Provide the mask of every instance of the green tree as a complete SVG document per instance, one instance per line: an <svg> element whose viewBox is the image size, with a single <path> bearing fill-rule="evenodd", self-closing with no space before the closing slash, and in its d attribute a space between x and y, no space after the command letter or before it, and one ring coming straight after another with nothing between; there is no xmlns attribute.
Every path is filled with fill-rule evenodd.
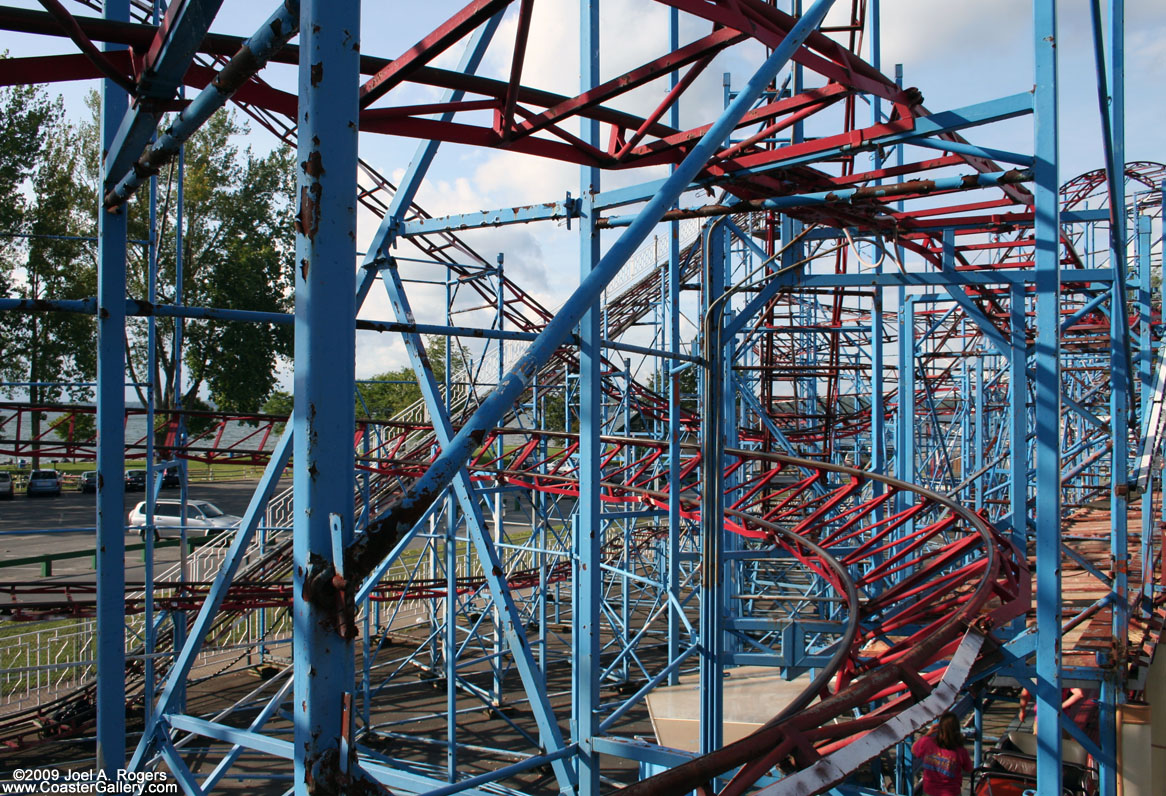
<svg viewBox="0 0 1166 796"><path fill-rule="evenodd" d="M356 417L384 420L391 419L423 397L412 367L406 366L374 376L366 383L358 386L359 393L356 400ZM426 354L439 387L444 384L446 341L445 337L431 337L426 342ZM463 378L467 370L468 356L464 348L455 344L452 360L451 381L455 383Z"/></svg>
<svg viewBox="0 0 1166 796"><path fill-rule="evenodd" d="M0 97L0 112L4 121L4 133L0 141L1 215L8 231L21 237L6 240L0 274L5 294L36 300L81 299L95 294L96 275L91 246L84 238L93 234L93 195L83 184L79 157L80 133L65 121L60 101L50 102L41 89L6 89ZM11 391L26 395L33 405L56 401L63 395L82 401L91 395L90 388L77 384L92 380L96 367L93 341L95 322L89 315L58 313L7 314L0 321L7 352L0 362L0 372L10 381L28 385ZM43 417L40 412L32 414L31 436L40 436ZM39 456L33 451L33 467L39 466Z"/></svg>
<svg viewBox="0 0 1166 796"><path fill-rule="evenodd" d="M155 302L284 313L292 309L294 244L291 207L294 184L294 156L285 146L261 156L234 143L247 129L230 114L220 111L186 145L182 225L178 218L179 172L174 163L158 177L156 228L158 275ZM90 94L91 118L76 129L65 121L60 101L50 101L42 89L21 87L0 90L0 240L0 289L4 295L40 299L84 298L96 294L95 246L77 238L94 235L101 179L97 96ZM130 377L143 404L147 397L141 383L150 380L157 386L156 407L210 408L199 397L205 395L221 410L256 412L274 388L277 362L292 352L292 330L285 326L201 320L184 321L181 362L178 352L179 327L172 318L158 317L156 369L148 373L147 319L129 318L126 343ZM91 381L95 368L95 324L90 317L57 313L20 316L9 313L0 319L7 355L0 360L0 374L10 381L45 382ZM146 299L149 258L149 192L143 188L127 206L129 233L127 288L131 297ZM90 389L31 388L26 394L34 402L91 396ZM181 248L182 296L174 290Z"/></svg>
<svg viewBox="0 0 1166 796"><path fill-rule="evenodd" d="M277 416L290 416L293 410L294 404L294 399L291 393L279 390L275 390L270 395L260 410L262 414Z"/></svg>
<svg viewBox="0 0 1166 796"><path fill-rule="evenodd" d="M0 89L0 197L0 245L5 256L5 266L11 266L12 250L19 247L19 239L14 236L27 232L26 213L29 201L23 190L34 171L44 142L44 131L51 122L60 115L59 107L50 102L42 89L35 86L19 86ZM0 275L0 279L10 280L10 268L6 268ZM5 281L2 285L7 289L11 282Z"/></svg>
<svg viewBox="0 0 1166 796"><path fill-rule="evenodd" d="M178 223L178 170L174 162L158 178L158 302L268 312L290 312L293 306L294 233L291 208L294 185L294 154L282 146L263 156L237 146L234 141L248 129L230 113L221 110L189 140L185 148L182 228ZM292 353L293 335L290 326L189 319L183 324L181 397L178 393L177 323L171 318L156 318L158 355L152 381L159 387L155 404L161 408L192 407L204 392L218 410L248 412L258 411L276 385L276 364ZM147 368L146 319L130 320L127 341L132 381L139 383ZM140 246L132 249L128 284L132 295L147 296L148 250ZM129 238L143 241L149 236L147 191L141 190L130 207ZM183 292L178 303L175 290L180 233Z"/></svg>
<svg viewBox="0 0 1166 796"><path fill-rule="evenodd" d="M694 412L698 410L700 397L699 393L698 372L699 367L695 364L681 371L678 375L678 384L680 391L679 405L683 409ZM668 377L661 373L654 373L650 381L651 389L661 396L667 397L668 391Z"/></svg>

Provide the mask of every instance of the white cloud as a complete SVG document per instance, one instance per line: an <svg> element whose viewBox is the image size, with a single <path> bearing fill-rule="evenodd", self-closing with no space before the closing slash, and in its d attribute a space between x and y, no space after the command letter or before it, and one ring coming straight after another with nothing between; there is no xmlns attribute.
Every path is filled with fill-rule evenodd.
<svg viewBox="0 0 1166 796"><path fill-rule="evenodd" d="M957 107L1032 89L1032 6L1005 0L938 2L934 0L883 0L883 68L890 75L896 62L905 63L907 84L920 87L932 111ZM435 215L550 201L578 191L579 168L572 164L503 152L446 145L419 196L419 202ZM1062 81L1062 173L1069 176L1101 164L1087 0L1068 0L1059 4ZM548 223L464 233L462 237L488 259L505 251L508 271L516 281L554 307L577 281L575 237ZM1130 157L1161 157L1152 133L1166 125L1161 103L1142 101L1155 96L1166 71L1166 47L1158 33L1166 23L1166 5L1154 0L1127 1L1127 71ZM523 84L574 96L579 86L578 16L576 6L536 2L523 75ZM666 48L668 9L648 0L604 0L601 36L601 72L604 80L662 54ZM740 86L761 59L760 47L746 46L721 55L689 91L681 105L684 128L712 120L723 105L722 72L732 72L734 86ZM504 80L510 69L517 7L515 3L496 35L480 73ZM968 133L974 141L1024 152L1031 147L1030 121L1020 120ZM615 106L643 115L664 95L663 80L611 102ZM643 170L603 174L603 188L608 189L660 176ZM708 23L683 14L682 43L708 33ZM443 301L418 289L417 310L435 316L444 313ZM838 4L830 23L844 22L849 4ZM388 361L404 354L387 345L381 355Z"/></svg>

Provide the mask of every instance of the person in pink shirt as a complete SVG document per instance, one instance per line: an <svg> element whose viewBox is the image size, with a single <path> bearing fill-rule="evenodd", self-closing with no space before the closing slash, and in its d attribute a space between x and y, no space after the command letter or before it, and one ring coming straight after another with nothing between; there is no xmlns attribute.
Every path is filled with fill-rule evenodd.
<svg viewBox="0 0 1166 796"><path fill-rule="evenodd" d="M954 713L944 712L933 730L916 741L912 748L912 753L920 763L923 774L922 786L925 796L960 796L963 774L972 770L972 762L964 746L959 721Z"/></svg>

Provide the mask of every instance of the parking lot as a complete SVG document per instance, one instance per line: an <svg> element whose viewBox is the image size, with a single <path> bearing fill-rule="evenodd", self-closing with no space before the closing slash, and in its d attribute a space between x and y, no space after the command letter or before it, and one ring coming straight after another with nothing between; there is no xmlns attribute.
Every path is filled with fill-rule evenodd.
<svg viewBox="0 0 1166 796"><path fill-rule="evenodd" d="M92 551L95 546L95 495L67 489L58 497L27 497L20 493L11 501L0 501L0 561L75 551ZM257 482L251 479L217 482L195 482L188 487L189 499L210 501L227 513L243 515ZM92 560L89 556L54 561L51 580L93 577ZM25 581L41 577L39 564L0 569L0 582ZM126 553L127 581L141 580L144 573L141 551ZM178 547L165 547L156 551L155 561L163 563L178 560ZM145 496L143 492L127 492L122 518ZM179 497L179 489L167 489L161 493L161 498L172 499ZM126 545L141 542L136 531L127 531ZM290 487L291 479L286 478L286 485Z"/></svg>

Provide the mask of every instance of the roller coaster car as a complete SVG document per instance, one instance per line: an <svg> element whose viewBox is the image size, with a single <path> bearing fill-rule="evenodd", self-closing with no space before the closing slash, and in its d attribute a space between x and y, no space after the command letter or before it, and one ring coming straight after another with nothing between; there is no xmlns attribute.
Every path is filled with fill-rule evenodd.
<svg viewBox="0 0 1166 796"><path fill-rule="evenodd" d="M1013 731L1005 735L990 753L985 763L972 774L972 793L976 796L1022 796L1026 792L1038 792L1036 785L1036 738L1031 734ZM1088 764L1088 755L1076 741L1067 738L1062 740L1062 789L1065 796L1093 796L1097 793L1096 781Z"/></svg>

